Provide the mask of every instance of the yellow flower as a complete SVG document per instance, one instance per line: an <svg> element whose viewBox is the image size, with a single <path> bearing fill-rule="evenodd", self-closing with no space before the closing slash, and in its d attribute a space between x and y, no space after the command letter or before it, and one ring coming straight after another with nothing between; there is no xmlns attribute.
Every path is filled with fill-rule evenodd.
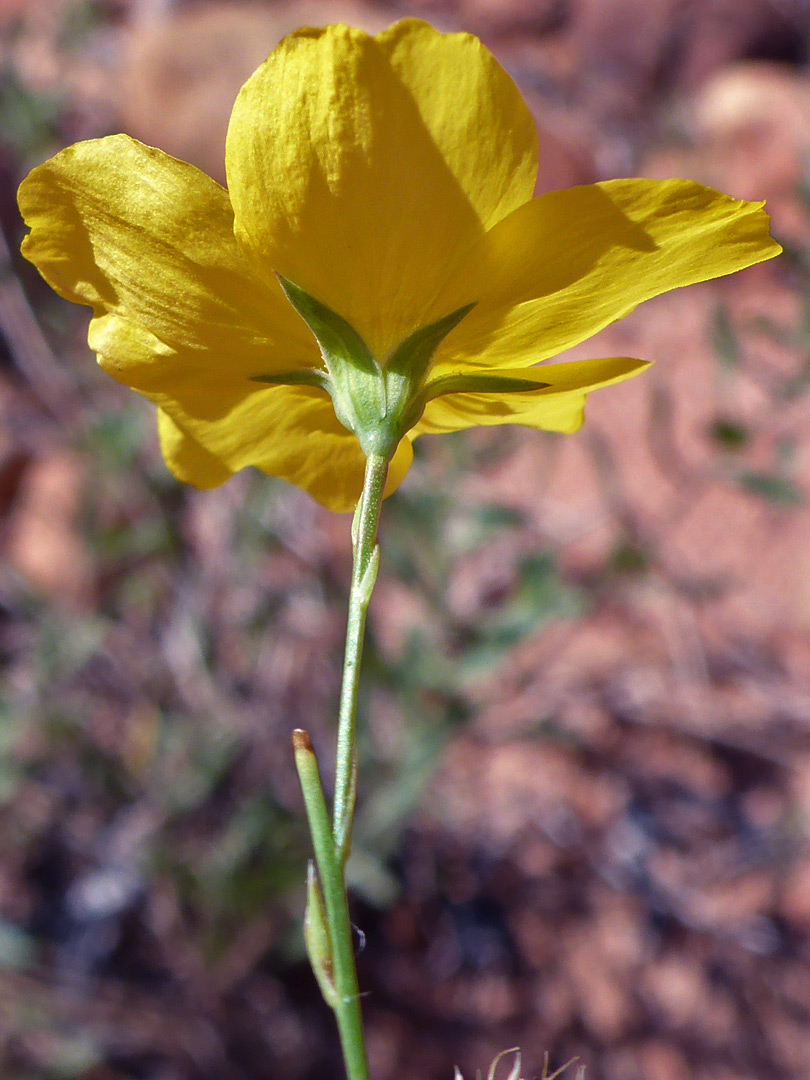
<svg viewBox="0 0 810 1080"><path fill-rule="evenodd" d="M31 228L22 249L60 296L93 308L88 340L104 369L157 404L162 453L176 477L202 488L214 487L248 464L297 484L333 510L350 510L361 490L365 450L392 458L387 491L396 488L409 468L417 435L506 422L567 433L580 427L587 393L642 371L643 361L616 358L534 367L629 313L639 302L665 291L735 271L778 254L762 204L741 202L687 180L622 179L533 197L538 161L536 129L515 84L474 36L439 33L423 22L407 18L374 38L344 25L302 30L285 39L243 87L233 108L226 148L227 191L197 169L121 134L76 144L32 171L19 190L21 212Z"/></svg>

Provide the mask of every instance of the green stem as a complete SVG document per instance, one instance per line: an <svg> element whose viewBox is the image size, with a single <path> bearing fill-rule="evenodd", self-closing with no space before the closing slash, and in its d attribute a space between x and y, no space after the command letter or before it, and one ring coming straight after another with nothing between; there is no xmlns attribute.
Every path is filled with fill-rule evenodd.
<svg viewBox="0 0 810 1080"><path fill-rule="evenodd" d="M350 595L336 753L335 797L333 815L334 836L346 860L353 813L356 767L355 735L358 686L367 611L376 576L379 553L376 541L378 523L389 463L382 457L368 456L363 490L352 528L353 550L353 570Z"/></svg>
<svg viewBox="0 0 810 1080"><path fill-rule="evenodd" d="M380 560L376 536L388 467L386 458L370 455L367 460L363 489L352 526L353 564L337 742L335 796L331 823L315 754L308 734L300 730L293 733L296 763L311 832L319 881L309 883L308 917L310 930L308 944L311 961L326 1001L335 1012L348 1080L369 1080L352 933L345 882L345 865L348 855L356 787L356 713L359 677L367 611Z"/></svg>
<svg viewBox="0 0 810 1080"><path fill-rule="evenodd" d="M335 844L317 762L309 735L305 731L297 730L293 734L296 764L304 798L325 909L330 946L329 969L326 975L331 980L332 992L324 995L335 1013L348 1080L370 1080L365 1049L360 1000L355 964L353 939L344 879L343 863Z"/></svg>

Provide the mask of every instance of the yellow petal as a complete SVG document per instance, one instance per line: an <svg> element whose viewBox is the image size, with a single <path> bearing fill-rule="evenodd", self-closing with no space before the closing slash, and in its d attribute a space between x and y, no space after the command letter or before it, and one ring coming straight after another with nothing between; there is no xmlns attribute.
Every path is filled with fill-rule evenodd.
<svg viewBox="0 0 810 1080"><path fill-rule="evenodd" d="M320 30L302 30L286 38L242 88L234 106L227 138L226 165L238 239L267 277L275 270L350 323L378 358L423 323L423 315L463 252L484 233L481 218L453 168L458 168L459 144L450 161L444 157L452 119L436 115L441 103L423 101L430 62L418 73L406 50L408 35L426 36L419 23L408 25L381 43L358 30L339 25ZM431 49L437 65L447 65L461 81L476 82L475 74L465 77L460 64L481 65L472 50L442 37ZM503 170L493 177L493 192L483 200L489 217L516 198L503 184ZM472 143L493 138L493 132L479 131ZM453 76L442 68L434 74L445 84ZM433 131L443 131L444 147L434 140ZM511 140L507 142L507 158L516 157ZM402 73L397 72L388 56L395 54ZM483 71L476 79L482 85L488 81ZM431 128L422 113L431 114Z"/></svg>
<svg viewBox="0 0 810 1080"><path fill-rule="evenodd" d="M20 210L31 230L21 249L52 287L64 298L92 307L97 317L110 312L142 327L166 348L154 358L155 376L164 386L174 378L196 380L201 394L206 380L213 380L209 392L215 396L222 382L235 384L253 374L317 362L317 350L277 286L264 284L252 275L233 237L233 216L226 190L195 168L123 135L74 144L31 172L19 189ZM127 383L127 357L118 357L118 378ZM132 380L150 380L150 372L138 368Z"/></svg>
<svg viewBox="0 0 810 1080"><path fill-rule="evenodd" d="M336 419L331 399L321 391L304 387L278 387L262 390L238 404L225 420L212 423L176 415L188 432L235 471L247 465L252 465L269 474L285 480L306 491L326 508L334 512L348 512L354 510L361 493L366 461L357 441ZM389 468L386 496L397 487L411 466L412 444L406 439L401 442Z"/></svg>
<svg viewBox="0 0 810 1080"><path fill-rule="evenodd" d="M730 273L779 254L781 248L768 235L769 220L761 204L737 200L688 180L624 179L541 195L497 224L470 255L443 294L436 310L448 311L476 299L478 304L437 350L437 370L462 360L475 364L506 366L532 364L565 350L628 314L642 301L669 290Z"/></svg>
<svg viewBox="0 0 810 1080"><path fill-rule="evenodd" d="M474 426L490 426L504 424L517 424L554 432L571 433L577 430L583 422L586 397L592 391L623 381L640 373L649 366L646 362L629 358L610 358L542 366L536 369L520 370L519 376L550 384L537 391L503 394L456 394L438 398L429 403L422 419L413 431L413 437L460 430ZM498 374L515 376L515 369L509 369Z"/></svg>
<svg viewBox="0 0 810 1080"><path fill-rule="evenodd" d="M198 442L181 430L163 409L157 408L157 423L159 440L162 454L167 466L178 480L204 490L219 486L231 477L232 473L223 463L212 455Z"/></svg>
<svg viewBox="0 0 810 1080"><path fill-rule="evenodd" d="M159 417L161 446L169 468L180 479L202 488L215 486L243 467L253 466L303 488L331 511L353 510L361 491L365 460L357 441L338 421L327 393L308 387L264 387L253 382L247 394L240 391L229 392L225 385L218 401L194 398L193 381L184 395L176 396L176 383L166 392L155 378L140 391L158 406L169 420ZM107 315L91 321L89 339L102 367L115 377L120 357L126 357L131 371L145 366L161 344L141 328L118 316ZM402 441L391 465L386 493L394 490L410 467L413 452L407 439ZM182 404L190 399L196 407L190 413ZM164 363L167 358L164 345L160 358Z"/></svg>
<svg viewBox="0 0 810 1080"><path fill-rule="evenodd" d="M419 19L403 19L376 37L391 65L410 94L433 141L486 229L533 197L538 166L538 138L535 123L515 83L476 36L463 33L443 34Z"/></svg>

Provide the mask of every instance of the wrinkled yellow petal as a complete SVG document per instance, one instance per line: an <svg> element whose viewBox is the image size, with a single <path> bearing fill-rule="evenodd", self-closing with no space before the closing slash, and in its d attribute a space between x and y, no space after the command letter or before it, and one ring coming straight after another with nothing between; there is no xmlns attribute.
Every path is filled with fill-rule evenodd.
<svg viewBox="0 0 810 1080"><path fill-rule="evenodd" d="M768 235L769 220L761 204L737 200L693 182L682 180L623 179L541 195L513 213L490 230L446 288L436 310L450 310L476 299L477 305L441 346L435 358L438 370L463 360L475 365L520 366L546 359L588 338L612 322L629 314L640 302L672 289L724 275L776 256L782 250Z"/></svg>
<svg viewBox="0 0 810 1080"><path fill-rule="evenodd" d="M583 422L586 397L592 391L621 382L638 374L650 366L646 362L629 358L609 358L550 365L519 371L521 378L535 379L550 385L537 391L503 394L454 394L438 398L429 403L413 435L442 433L478 426L517 424L554 432L571 433L577 430ZM501 374L516 375L515 369L509 369Z"/></svg>
<svg viewBox="0 0 810 1080"><path fill-rule="evenodd" d="M304 387L278 387L262 390L239 403L224 421L209 422L183 417L175 411L175 417L192 436L235 471L249 465L301 487L326 508L334 512L348 512L354 509L361 494L365 464L365 458L355 437L342 426L335 415L331 400L321 391ZM386 496L397 487L410 467L413 448L408 440L403 439L389 467Z"/></svg>
<svg viewBox="0 0 810 1080"><path fill-rule="evenodd" d="M414 333L471 308L439 346L427 381L478 371L536 381L537 391L454 393L430 401L417 427L400 443L392 462L386 494L396 487L411 465L411 439L419 434L508 422L567 433L581 425L586 394L643 370L642 361L615 359L529 368L587 338L656 294L743 268L778 254L761 204L743 203L689 181L617 180L531 199L537 161L536 136L530 115L513 83L479 42L467 35L443 35L410 18L374 38L345 26L300 31L286 39L240 91L228 132L227 167L232 196L196 169L122 135L75 145L32 172L20 188L20 207L31 230L22 250L60 295L94 309L87 337L103 368L157 405L161 449L174 475L201 488L216 486L237 470L251 465L296 484L332 510L351 510L361 491L364 459L356 437L339 424L330 398L303 368L324 368L315 340L282 293L276 273L346 321L397 378L392 348Z"/></svg>
<svg viewBox="0 0 810 1080"><path fill-rule="evenodd" d="M242 468L252 466L301 487L331 511L353 510L361 490L365 460L356 438L336 419L332 403L326 392L308 387L268 387L253 383L246 395L243 391L193 398L193 386L179 399L175 384L163 391L155 379L140 391L159 407L161 447L169 467L179 479L202 488L214 487ZM118 316L109 315L90 321L89 341L103 368L115 377L121 357L126 357L130 370L143 365L156 348L155 340L141 328ZM409 469L413 454L408 440L402 440L390 468L387 492L394 490ZM194 411L185 410L183 400L193 400Z"/></svg>
<svg viewBox="0 0 810 1080"><path fill-rule="evenodd" d="M219 486L231 477L232 473L224 464L207 451L205 447L182 431L163 409L157 408L157 424L160 447L166 465L177 479L192 486L205 490Z"/></svg>
<svg viewBox="0 0 810 1080"><path fill-rule="evenodd" d="M533 197L538 167L538 139L535 123L515 83L476 36L463 33L443 34L419 19L403 19L376 37L394 70L410 94L433 141L486 229Z"/></svg>
<svg viewBox="0 0 810 1080"><path fill-rule="evenodd" d="M461 256L483 233L482 221L453 166L458 167L460 144L447 161L420 109L430 114L432 127L448 142L450 118L438 116L439 103L414 100L428 86L428 73L408 58L404 42L410 32L425 36L418 24L380 42L360 31L342 25L299 31L286 38L240 90L227 132L226 165L237 238L267 277L275 270L350 323L378 358L423 323L423 315ZM454 70L464 82L460 63L482 63L452 38L432 47L437 62L448 64L449 71L436 70L435 77L445 86ZM515 191L503 187L503 171L498 169L484 203L489 218L515 199ZM494 137L487 131L476 135L469 151L476 162L474 144ZM488 182L483 176L476 191L479 199ZM507 157L515 157L513 141L507 141ZM398 53L399 74L388 57Z"/></svg>
<svg viewBox="0 0 810 1080"><path fill-rule="evenodd" d="M130 384L139 389L154 378L163 386L175 379L209 385L212 395L224 384L233 386L253 374L317 362L317 350L275 283L269 287L251 274L233 236L233 215L226 191L199 170L121 134L75 144L31 172L19 189L20 210L31 231L22 244L23 253L62 297L92 307L96 315L118 314L153 335L165 348L151 359L139 357ZM127 357L119 356L118 378L129 383Z"/></svg>

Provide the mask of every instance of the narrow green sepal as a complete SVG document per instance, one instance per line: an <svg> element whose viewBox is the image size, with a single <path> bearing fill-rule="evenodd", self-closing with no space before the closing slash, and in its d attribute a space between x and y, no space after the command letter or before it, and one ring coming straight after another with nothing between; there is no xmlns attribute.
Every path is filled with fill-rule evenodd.
<svg viewBox="0 0 810 1080"><path fill-rule="evenodd" d="M304 368L285 372L259 375L251 377L250 381L265 383L271 385L293 386L298 385L313 386L329 392L330 387L328 373L314 369Z"/></svg>
<svg viewBox="0 0 810 1080"><path fill-rule="evenodd" d="M312 969L324 999L329 1006L334 1009L337 1003L338 997L334 981L334 962L325 906L314 863L310 859L307 870L307 895L303 928L306 949Z"/></svg>
<svg viewBox="0 0 810 1080"><path fill-rule="evenodd" d="M465 373L446 376L436 379L424 386L420 392L414 396L405 415L405 430L409 430L419 422L428 403L436 398L450 394L465 393L523 393L545 389L551 384L516 377L487 374L473 374Z"/></svg>
<svg viewBox="0 0 810 1080"><path fill-rule="evenodd" d="M444 339L474 307L476 303L470 303L429 325L416 330L390 352L382 365L384 374L389 412L397 419L398 440L412 426L411 418L414 413L414 402L420 399L421 389L435 351ZM424 409L423 403L418 410L417 420Z"/></svg>
<svg viewBox="0 0 810 1080"><path fill-rule="evenodd" d="M316 338L327 373L312 369L275 376L257 376L258 382L318 385L330 394L338 420L356 436L365 455L391 460L403 436L421 416L427 402L439 393L457 392L452 380L463 377L450 376L451 389L443 390L443 381L437 382L435 391L424 386L433 355L440 344L474 307L475 303L465 305L432 323L413 332L381 360L374 356L359 333L342 317L282 275L276 274L284 294ZM519 389L518 380L507 380L509 389ZM494 389L507 386L503 380Z"/></svg>
<svg viewBox="0 0 810 1080"><path fill-rule="evenodd" d="M360 335L346 320L292 282L277 273L279 283L286 297L314 335L330 378L329 389L338 419L363 442L363 435L386 416L387 406L385 385L379 364Z"/></svg>
<svg viewBox="0 0 810 1080"><path fill-rule="evenodd" d="M431 360L438 346L475 306L474 302L460 308L429 325L416 330L393 349L382 365L386 373L407 375L414 386L420 385L426 373Z"/></svg>
<svg viewBox="0 0 810 1080"><path fill-rule="evenodd" d="M335 357L371 374L379 371L379 367L363 339L346 320L277 272L276 276L286 297L314 334L326 361L328 357Z"/></svg>
<svg viewBox="0 0 810 1080"><path fill-rule="evenodd" d="M548 388L551 384L517 377L486 374L465 373L445 376L428 383L422 391L426 403L440 396L461 393L524 393Z"/></svg>

